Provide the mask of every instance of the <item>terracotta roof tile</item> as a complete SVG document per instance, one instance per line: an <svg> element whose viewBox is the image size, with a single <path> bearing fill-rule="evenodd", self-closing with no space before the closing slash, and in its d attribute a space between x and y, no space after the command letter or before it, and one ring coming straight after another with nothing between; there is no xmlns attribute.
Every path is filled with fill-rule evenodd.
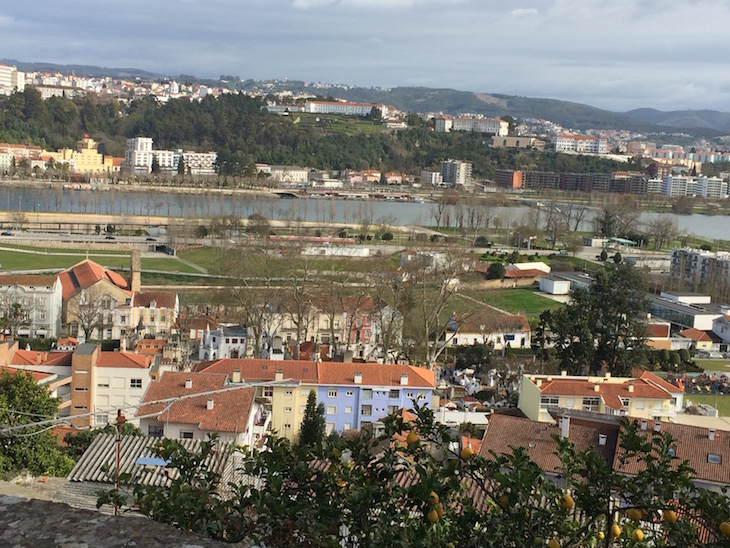
<svg viewBox="0 0 730 548"><path fill-rule="evenodd" d="M150 383L143 398L142 405L137 412L137 417L162 412L168 404L165 403L146 403L159 401L186 395L212 391L222 388L226 382L227 376L223 374L207 373L177 372L166 371L159 380ZM185 387L187 379L193 383L190 389Z"/></svg>
<svg viewBox="0 0 730 548"><path fill-rule="evenodd" d="M498 455L511 453L511 446L524 447L532 460L543 470L550 473L558 471L561 465L560 460L556 454L557 444L552 435L560 435L560 426L504 415L492 414L480 448L480 455L489 459L493 458L490 451L494 451ZM614 454L616 450L619 432L619 425L596 423L571 419L568 437L578 451L593 448L610 466L614 460ZM599 445L600 435L606 435L605 445Z"/></svg>
<svg viewBox="0 0 730 548"><path fill-rule="evenodd" d="M650 324L646 326L646 334L648 338L666 338L670 336L670 324Z"/></svg>
<svg viewBox="0 0 730 548"><path fill-rule="evenodd" d="M58 276L29 275L27 274L22 275L12 274L4 274L0 276L0 285L4 286L7 285L35 286L52 287L58 280Z"/></svg>
<svg viewBox="0 0 730 548"><path fill-rule="evenodd" d="M134 368L147 369L151 366L152 360L150 356L125 352L110 352L102 351L99 354L96 366L101 367Z"/></svg>
<svg viewBox="0 0 730 548"><path fill-rule="evenodd" d="M354 384L354 374L358 372L362 373L362 386L401 386L401 375L408 375L407 385L402 386L415 387L435 387L435 372L427 369L408 365L395 364L357 363L328 362L319 364L319 384L342 385Z"/></svg>
<svg viewBox="0 0 730 548"><path fill-rule="evenodd" d="M142 292L138 293L135 293L132 301L134 306L139 307L149 307L154 300L157 308L163 308L174 309L176 304L177 294L170 292Z"/></svg>
<svg viewBox="0 0 730 548"><path fill-rule="evenodd" d="M0 373L4 371L8 372L10 375L14 375L19 372L31 374L34 380L38 382L53 376L53 374L27 370L14 368L12 367L0 366Z"/></svg>
<svg viewBox="0 0 730 548"><path fill-rule="evenodd" d="M694 477L699 480L709 481L726 485L730 484L730 432L715 430L713 441L709 437L709 432L707 428L664 422L659 423L661 432L670 434L675 439L675 466L686 459L694 472ZM640 471L642 465L635 459L628 459L622 468L620 460L623 450L617 449L614 461L614 467L617 471L628 474L635 474ZM655 421L650 420L646 422L646 430L639 432L649 437L653 432ZM717 456L721 461L717 464L708 462L710 454ZM640 424L643 421L634 421Z"/></svg>
<svg viewBox="0 0 730 548"><path fill-rule="evenodd" d="M94 262L87 259L73 266L59 274L63 289L63 299L68 300L82 290L87 288L104 279L123 290L128 290L128 285L125 279L118 274Z"/></svg>
<svg viewBox="0 0 730 548"><path fill-rule="evenodd" d="M540 392L544 395L583 396L603 396L605 401L609 400L614 401L612 398L618 397L629 398L660 399L668 399L673 396L666 389L644 379L634 379L622 383L606 382L598 383L599 391L595 391L595 383L586 379L563 379L558 377L542 385ZM629 388L633 384L633 392Z"/></svg>
<svg viewBox="0 0 730 548"><path fill-rule="evenodd" d="M213 361L201 362L195 366L194 370L198 372L227 374L232 380L234 369L239 369L241 373L241 380L247 382L270 381L275 379L276 371L283 370L283 379L291 379L302 382L316 383L318 376L317 371L318 363L313 361L297 360L285 360L281 361L258 359L244 359L226 358Z"/></svg>

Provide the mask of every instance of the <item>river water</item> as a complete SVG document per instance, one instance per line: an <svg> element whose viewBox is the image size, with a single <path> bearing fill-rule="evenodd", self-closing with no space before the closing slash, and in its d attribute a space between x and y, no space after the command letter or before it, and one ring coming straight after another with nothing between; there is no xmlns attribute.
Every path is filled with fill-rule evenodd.
<svg viewBox="0 0 730 548"><path fill-rule="evenodd" d="M27 211L113 214L118 215L156 215L178 217L208 218L232 214L244 218L256 213L273 220L336 222L399 225L435 225L435 204L391 201L300 198L291 199L243 194L234 195L161 193L146 191L95 191L64 189L60 187L49 188L45 186L36 188L22 187L0 187L0 209L15 211ZM730 216L682 215L643 212L639 219L645 223L658 217L676 219L680 233L691 234L710 239L730 239ZM523 222L529 210L527 206L497 207L491 226L498 228L506 228ZM592 227L592 215L581 223L580 230L590 231Z"/></svg>

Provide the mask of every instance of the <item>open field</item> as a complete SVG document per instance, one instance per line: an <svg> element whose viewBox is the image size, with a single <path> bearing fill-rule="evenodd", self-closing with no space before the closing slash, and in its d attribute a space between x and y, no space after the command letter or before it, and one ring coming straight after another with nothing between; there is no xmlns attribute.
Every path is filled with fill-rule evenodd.
<svg viewBox="0 0 730 548"><path fill-rule="evenodd" d="M720 416L730 416L730 395L721 395L717 396L708 394L709 395L685 394L685 401L689 400L695 403L703 403L717 408Z"/></svg>
<svg viewBox="0 0 730 548"><path fill-rule="evenodd" d="M481 294L481 300L486 303L512 313L518 313L528 315L538 315L543 311L547 309L556 309L562 306L562 304L545 297L535 290L530 288L510 288L508 289L488 291L488 295Z"/></svg>
<svg viewBox="0 0 730 548"><path fill-rule="evenodd" d="M725 372L730 373L730 360L724 359L698 359L694 358L693 362L696 366L709 371L721 371Z"/></svg>

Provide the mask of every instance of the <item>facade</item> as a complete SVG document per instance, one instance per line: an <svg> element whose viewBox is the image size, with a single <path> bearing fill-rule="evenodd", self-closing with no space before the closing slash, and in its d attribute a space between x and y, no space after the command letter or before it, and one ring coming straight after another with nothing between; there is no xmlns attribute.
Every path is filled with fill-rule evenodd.
<svg viewBox="0 0 730 548"><path fill-rule="evenodd" d="M455 131L478 132L503 137L508 135L509 123L500 119L485 118L480 116L462 116L453 118L450 130Z"/></svg>
<svg viewBox="0 0 730 548"><path fill-rule="evenodd" d="M542 422L554 422L549 412L553 408L649 419L667 420L683 409L683 389L673 385L646 371L640 377L632 378L611 377L608 373L605 377L568 376L564 373L558 376L534 375L523 375L521 379L518 407L530 420Z"/></svg>
<svg viewBox="0 0 730 548"><path fill-rule="evenodd" d="M730 284L730 252L715 252L689 248L674 248L671 253L671 260L670 273L672 278L679 279L692 284L702 284L708 282L723 284Z"/></svg>
<svg viewBox="0 0 730 548"><path fill-rule="evenodd" d="M381 118L388 117L390 110L388 106L381 104L357 103L334 101L307 101L304 108L305 112L309 113L326 114L335 114L357 116L370 116L374 108L380 112Z"/></svg>
<svg viewBox="0 0 730 548"><path fill-rule="evenodd" d="M663 177L662 182L662 189L661 193L666 196L670 197L693 196L697 195L697 179L688 176L668 175Z"/></svg>
<svg viewBox="0 0 730 548"><path fill-rule="evenodd" d="M427 170L422 170L420 174L420 180L423 185L432 186L441 186L443 183L443 178L440 172L438 172Z"/></svg>
<svg viewBox="0 0 730 548"><path fill-rule="evenodd" d="M303 184L308 182L309 178L309 170L298 166L278 165L269 165L269 171L272 180L279 181L283 181Z"/></svg>
<svg viewBox="0 0 730 548"><path fill-rule="evenodd" d="M0 275L0 302L5 311L9 311L14 305L18 304L24 318L19 323L16 335L32 338L57 338L61 335L62 312L63 305L62 292L62 286L58 276L25 275Z"/></svg>
<svg viewBox="0 0 730 548"><path fill-rule="evenodd" d="M556 136L551 144L551 148L557 152L572 152L579 153L606 154L608 151L607 140L603 138L588 136L569 134L560 134Z"/></svg>
<svg viewBox="0 0 730 548"><path fill-rule="evenodd" d="M472 163L449 159L440 163L440 173L444 184L448 186L457 187L464 187L472 184Z"/></svg>
<svg viewBox="0 0 730 548"><path fill-rule="evenodd" d="M495 313L480 312L480 313L461 317L457 315L453 316L447 327L445 337L440 343L451 346L481 344L491 344L495 350L502 350L508 347L513 348L525 348L531 346L531 332L526 316Z"/></svg>
<svg viewBox="0 0 730 548"><path fill-rule="evenodd" d="M515 189L522 189L522 171L506 170L496 170L495 175L495 185L500 188Z"/></svg>
<svg viewBox="0 0 730 548"><path fill-rule="evenodd" d="M323 362L318 364L318 377L317 400L325 405L325 418L327 432L342 432L352 429L358 429L367 424L377 421L402 409L412 409L414 401L432 408L432 397L435 386L435 375L433 371L409 365Z"/></svg>
<svg viewBox="0 0 730 548"><path fill-rule="evenodd" d="M125 155L125 166L133 173L149 174L152 169L154 155L153 148L153 139L144 137L138 137L127 140Z"/></svg>
<svg viewBox="0 0 730 548"><path fill-rule="evenodd" d="M185 166L186 172L192 175L210 176L216 174L217 152L209 152L177 151L176 156L181 155ZM175 165L175 172L177 172L177 162Z"/></svg>
<svg viewBox="0 0 730 548"><path fill-rule="evenodd" d="M25 73L17 70L16 66L0 65L0 95L10 95L15 92L22 92L25 88Z"/></svg>
<svg viewBox="0 0 730 548"><path fill-rule="evenodd" d="M199 359L204 361L231 358L243 358L246 354L246 350L247 330L238 328L229 328L221 326L217 329L212 330L206 329L199 347Z"/></svg>
<svg viewBox="0 0 730 548"><path fill-rule="evenodd" d="M122 352L101 352L99 344L80 344L73 353L71 360L71 401L70 412L72 424L77 427L92 426L103 426L115 419L118 409L135 406L140 403L150 380L150 369L153 364L152 358L148 356Z"/></svg>
<svg viewBox="0 0 730 548"><path fill-rule="evenodd" d="M713 199L724 199L728 197L728 185L726 181L718 177L697 176L697 183L696 187L697 195Z"/></svg>
<svg viewBox="0 0 730 548"><path fill-rule="evenodd" d="M72 157L74 161L74 171L81 173L97 174L105 172L104 156L98 152L98 144L87 135L81 140L77 142L77 150L73 152Z"/></svg>
<svg viewBox="0 0 730 548"><path fill-rule="evenodd" d="M545 146L545 142L535 137L523 136L519 136L495 135L492 139L491 146L494 148L500 148L521 149L534 148L540 150L544 150Z"/></svg>

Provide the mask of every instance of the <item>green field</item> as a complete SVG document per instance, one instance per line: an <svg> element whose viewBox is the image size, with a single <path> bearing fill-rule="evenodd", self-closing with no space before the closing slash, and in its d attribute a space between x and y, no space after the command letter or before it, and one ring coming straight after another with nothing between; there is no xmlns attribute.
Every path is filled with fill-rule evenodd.
<svg viewBox="0 0 730 548"><path fill-rule="evenodd" d="M696 366L709 371L722 371L730 373L730 360L716 359L700 359L694 358L693 362Z"/></svg>
<svg viewBox="0 0 730 548"><path fill-rule="evenodd" d="M685 401L689 400L695 403L703 403L717 408L720 416L730 416L730 395L722 395L718 396L712 395L685 394Z"/></svg>
<svg viewBox="0 0 730 548"><path fill-rule="evenodd" d="M511 313L518 313L528 315L538 315L545 310L550 309L556 309L564 305L551 299L544 297L536 290L529 288L510 288L490 291L486 296L482 294L482 301L488 304L507 311Z"/></svg>

